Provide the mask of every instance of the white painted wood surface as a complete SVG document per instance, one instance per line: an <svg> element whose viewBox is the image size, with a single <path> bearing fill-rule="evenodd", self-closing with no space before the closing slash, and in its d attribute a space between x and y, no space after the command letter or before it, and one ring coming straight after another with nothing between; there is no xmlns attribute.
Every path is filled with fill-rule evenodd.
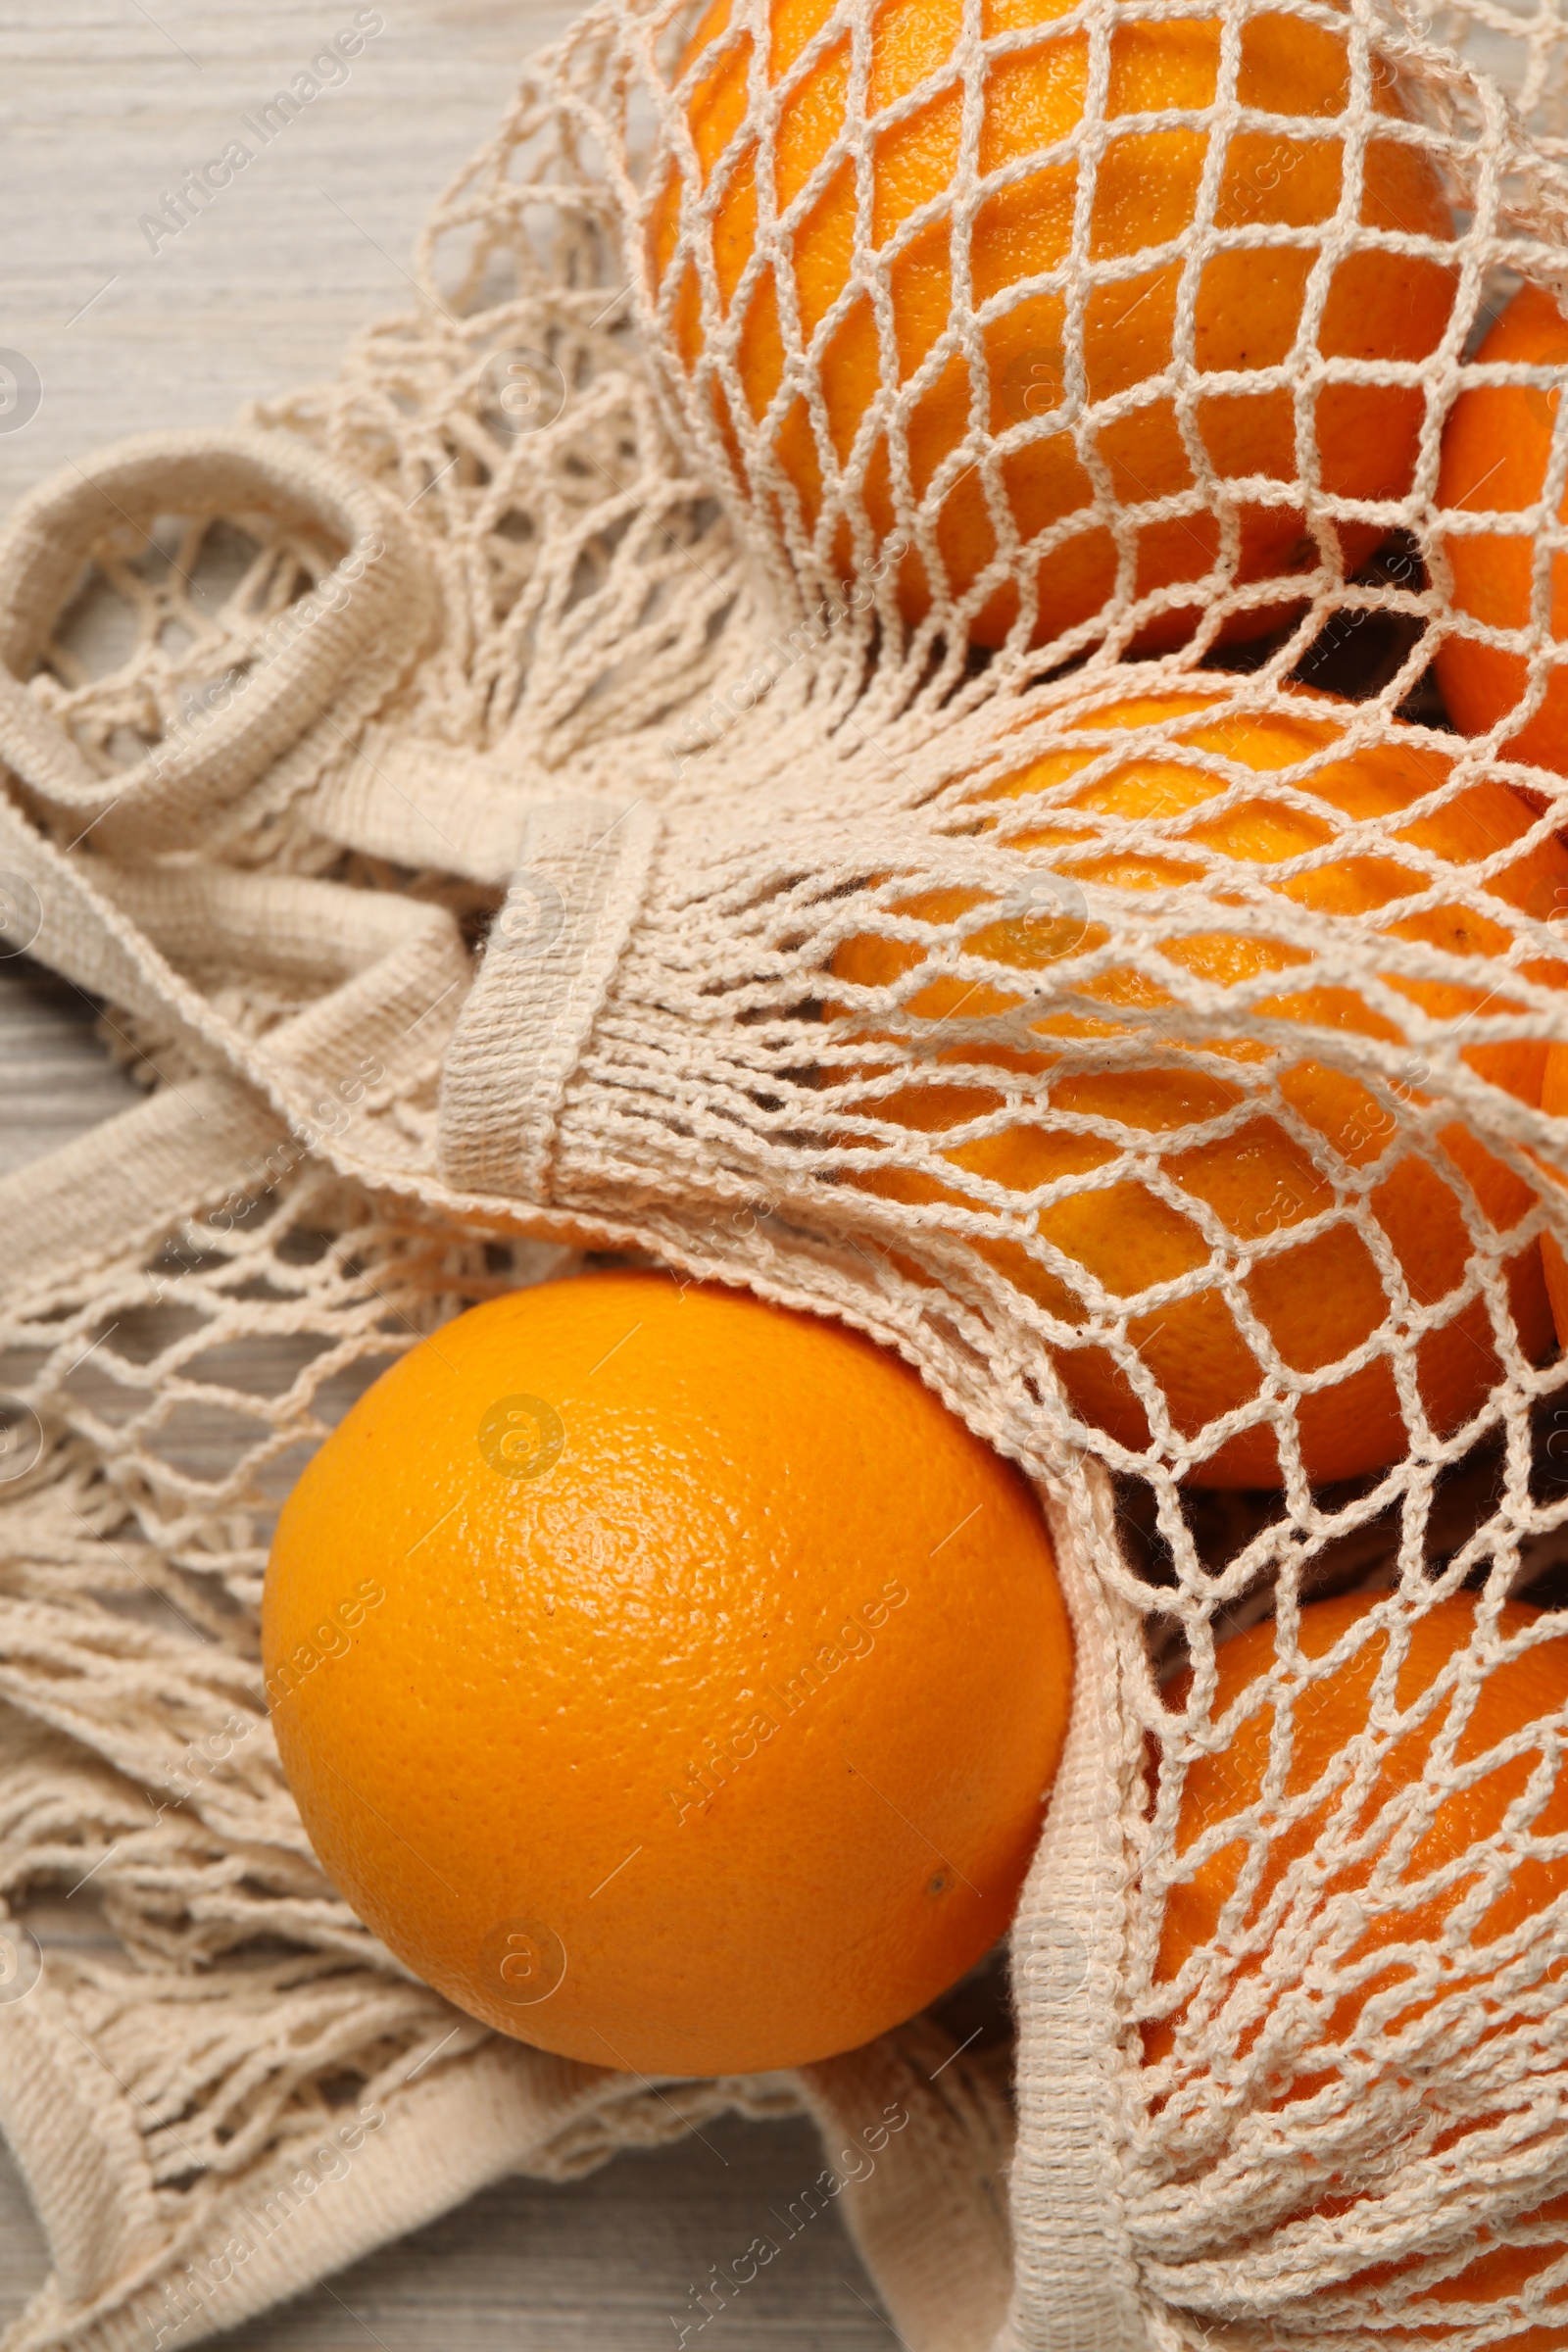
<svg viewBox="0 0 1568 2352"><path fill-rule="evenodd" d="M20 405L0 406L0 514L50 471L127 432L225 420L244 398L328 375L349 333L405 299L400 266L429 202L499 115L519 59L566 20L553 0L378 0L384 22L339 87L315 100L202 215L153 252L138 222L185 169L211 157L358 12L351 0L4 0L0 8L0 121L4 121L7 201L0 215L0 350L22 354ZM820 2165L812 2132L798 2124L721 2127L676 2150L623 2158L590 2180L567 2187L513 2181L226 2339L240 2352L331 2352L370 2341L396 2352L628 2352L673 2346L694 2286L767 2227L767 2208L793 2199ZM0 967L0 1168L22 1164L116 1109L132 1092L93 1043L90 1009L64 984L23 966ZM831 2209L698 2338L717 2352L861 2352L891 2335ZM42 2248L19 2184L0 2149L0 2322L9 2319L43 2273ZM42 396L26 416L29 368Z"/></svg>

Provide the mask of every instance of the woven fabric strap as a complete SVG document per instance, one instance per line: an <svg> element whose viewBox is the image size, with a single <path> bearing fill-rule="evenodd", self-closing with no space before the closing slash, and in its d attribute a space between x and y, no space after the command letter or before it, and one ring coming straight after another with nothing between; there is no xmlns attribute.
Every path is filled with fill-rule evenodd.
<svg viewBox="0 0 1568 2352"><path fill-rule="evenodd" d="M619 806L604 799L585 798L554 802L529 810L506 903L449 1049L441 1099L441 1173L456 1189L476 1194L510 1195L543 1206L552 1200L552 1164L559 1114L586 1039L603 1005L642 903L659 835L658 814L644 803Z"/></svg>

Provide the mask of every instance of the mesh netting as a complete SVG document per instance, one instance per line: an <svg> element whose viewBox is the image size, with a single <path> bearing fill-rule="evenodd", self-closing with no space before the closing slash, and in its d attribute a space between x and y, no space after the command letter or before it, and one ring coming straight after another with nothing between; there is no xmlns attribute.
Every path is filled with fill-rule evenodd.
<svg viewBox="0 0 1568 2352"><path fill-rule="evenodd" d="M499 135L443 198L421 251L419 307L361 339L336 384L260 412L245 434L130 445L28 503L0 552L12 930L94 995L150 1101L9 1185L6 1885L11 1901L91 1877L108 1936L6 2012L91 2053L122 2091L148 2195L103 2255L66 2262L18 2341L90 2341L185 2278L186 2326L229 2320L410 2218L390 2204L293 2236L281 2270L191 2289L208 2237L352 2102L394 2118L443 2081L531 2102L529 2127L472 2161L564 2169L733 2103L840 2110L856 2082L643 2086L514 2053L409 1981L321 1881L280 1779L260 1697L255 1611L270 1515L303 1456L387 1355L457 1308L590 1249L631 1251L851 1320L906 1353L965 1419L1041 1482L1079 1641L1073 1734L1013 1939L1016 2131L1007 2253L990 2204L1004 2139L985 2059L927 2068L905 2209L860 2206L860 2234L911 2343L1042 2346L1568 2342L1564 1542L1568 1041L1568 855L1557 839L1568 713L1554 625L1565 488L1564 32L1553 10L1200 7L723 7L710 11L599 8L535 69Z"/></svg>

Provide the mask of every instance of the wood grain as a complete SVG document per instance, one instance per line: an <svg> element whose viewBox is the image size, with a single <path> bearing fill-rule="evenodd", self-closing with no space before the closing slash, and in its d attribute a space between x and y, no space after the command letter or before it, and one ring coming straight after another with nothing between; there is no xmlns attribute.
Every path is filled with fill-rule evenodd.
<svg viewBox="0 0 1568 2352"><path fill-rule="evenodd" d="M362 10L358 0L209 0L199 8L172 0L8 0L0 17L9 154L0 343L32 364L42 390L36 415L0 431L0 509L6 510L46 473L127 432L225 422L243 401L330 375L351 333L408 300L407 254L434 196L499 120L522 57L562 28L571 12L548 0L391 0L371 12L385 19L337 88L323 90L185 227L152 247L141 223L184 172L215 155Z"/></svg>
<svg viewBox="0 0 1568 2352"><path fill-rule="evenodd" d="M6 0L0 11L0 89L9 137L8 200L0 223L0 349L22 354L41 386L35 414L0 413L0 514L53 470L130 431L225 421L243 400L329 374L349 334L406 299L402 264L428 203L500 116L519 58L566 22L566 10L536 0L380 0L385 21L341 86L313 102L199 218L154 252L138 222L185 169L211 156L356 13L357 0ZM388 2352L624 2352L673 2346L709 2266L727 2264L816 2173L821 2159L808 2126L727 2124L677 2149L626 2158L569 2187L513 2180L230 2337L236 2352L323 2352L376 2342ZM92 1009L67 985L15 959L0 966L0 1170L24 1163L134 1098L92 1036ZM718 2352L858 2352L892 2332L830 2208L703 2331ZM16 2175L0 2155L0 2320L9 2319L44 2273L43 2249Z"/></svg>

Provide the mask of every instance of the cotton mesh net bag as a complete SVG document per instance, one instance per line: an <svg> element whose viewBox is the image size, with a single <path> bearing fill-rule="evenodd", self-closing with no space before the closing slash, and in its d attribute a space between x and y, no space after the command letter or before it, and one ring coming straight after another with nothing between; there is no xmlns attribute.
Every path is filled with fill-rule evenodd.
<svg viewBox="0 0 1568 2352"><path fill-rule="evenodd" d="M1 1186L7 1291L1 2118L49 2234L53 2271L8 2343L111 2347L228 2326L516 2167L561 2178L722 2111L815 2114L828 2154L894 2101L908 2123L843 2209L911 2346L1556 2345L1568 2330L1561 1667L1564 1473L1551 1281L1562 1291L1567 855L1556 841L1554 569L1568 462L1556 396L1568 351L1490 320L1563 284L1562 32L1552 13L1114 5L1065 11L599 8L530 72L501 132L436 208L413 310L360 340L337 382L217 433L129 442L35 494L0 543L0 746L8 936L93 996L146 1101ZM1013 2080L926 2021L798 2076L654 2084L493 2035L413 1981L323 1881L282 1782L261 1692L256 1613L271 1519L301 1462L379 1366L447 1315L593 1250L627 1253L844 1319L893 1348L1039 1485L1076 1628L1073 1726L1012 1938ZM39 1950L26 1920L91 1876L106 1936ZM1495 509L1465 436L1496 445Z"/></svg>

